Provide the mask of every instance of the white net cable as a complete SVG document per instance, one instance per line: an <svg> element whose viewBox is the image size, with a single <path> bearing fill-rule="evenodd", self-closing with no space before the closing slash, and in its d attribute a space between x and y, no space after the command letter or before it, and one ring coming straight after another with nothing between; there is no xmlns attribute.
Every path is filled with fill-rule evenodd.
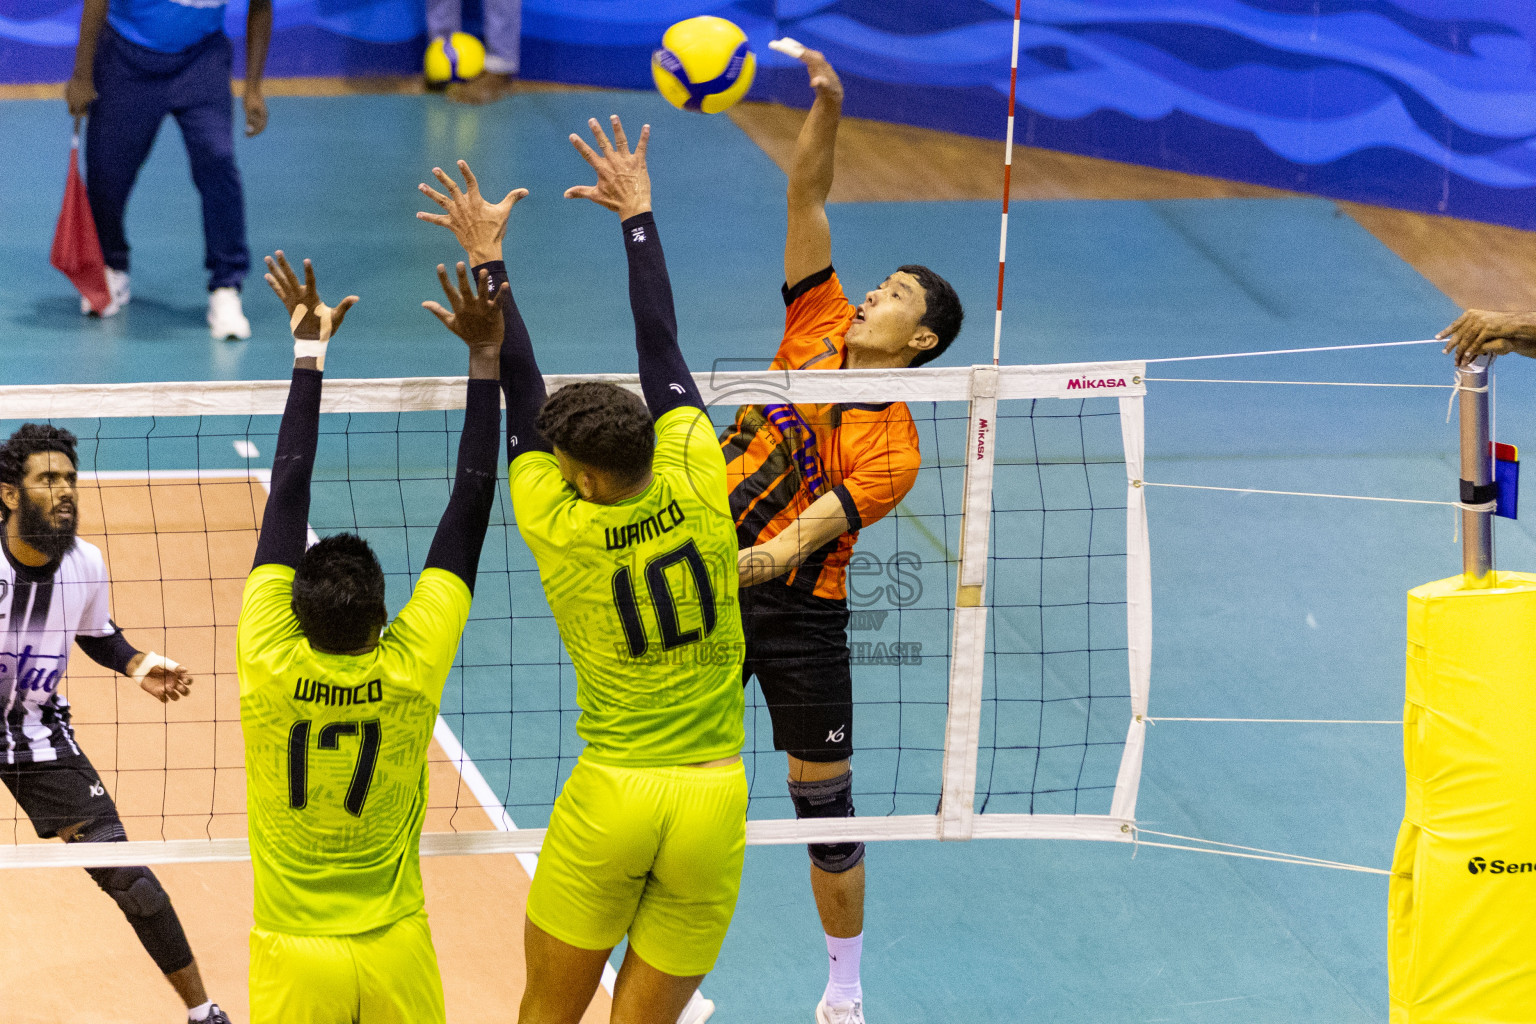
<svg viewBox="0 0 1536 1024"><path fill-rule="evenodd" d="M1391 877L1391 870L1153 830L1141 824L1134 827L1136 845L1187 852ZM1450 391L1451 410L1460 393L1489 393L1492 389L1492 373L1487 386L1467 387L1458 379L1453 384L1257 379L1146 377L1147 383L1370 388ZM1497 502L1474 504L1454 501L1235 487L1142 480L1132 482L1136 486L1233 493L1450 507L1458 511L1493 512ZM1145 716L1146 724L1174 723L1229 724L1404 726L1402 719L1356 719L1175 716ZM1249 352L1147 360L1147 364L1274 356L1444 344L1439 338L1412 341ZM1145 838L1153 836L1179 842L1159 842Z"/></svg>
<svg viewBox="0 0 1536 1024"><path fill-rule="evenodd" d="M1412 383L1362 382L1330 381L1301 381L1262 379L1198 378L1178 378L1146 377L1147 383L1189 383L1212 384L1275 385L1345 387L1416 389L1433 390L1474 390L1451 385Z"/></svg>
<svg viewBox="0 0 1536 1024"><path fill-rule="evenodd" d="M1268 724L1338 724L1361 725L1383 725L1402 726L1403 720L1317 719L1217 717L1200 717L1148 716L1147 722L1154 725L1165 722L1245 723Z"/></svg>
<svg viewBox="0 0 1536 1024"><path fill-rule="evenodd" d="M850 643L854 662L856 819L796 821L758 687L748 689L749 843L778 845L847 840L1006 838L1133 840L1150 683L1150 562L1143 488L1142 362L871 371L697 373L696 378L718 428L744 403L908 403L924 453L916 484L896 510L862 532L849 573ZM0 430L28 421L52 421L81 437L81 534L104 550L112 576L114 616L136 647L165 652L199 677L192 698L164 707L75 652L65 684L81 746L106 779L134 841L86 848L36 841L26 817L0 792L0 867L100 865L245 860L244 777L233 647L239 595L255 544L287 381L0 387ZM518 535L502 483L458 665L446 686L435 736L423 854L536 853L555 795L578 755L574 675L557 636L531 558ZM369 540L385 566L390 608L404 604L448 495L464 397L462 377L326 381L311 516L317 535L352 529ZM596 375L636 389L633 375ZM547 377L550 391L578 378Z"/></svg>
<svg viewBox="0 0 1536 1024"><path fill-rule="evenodd" d="M1445 344L1443 339L1419 339L1406 341L1311 347L1173 357L1152 358L1143 361L1145 365L1182 362L1308 354L1326 352L1358 351L1372 349Z"/></svg>
<svg viewBox="0 0 1536 1024"><path fill-rule="evenodd" d="M1215 486L1151 481L1142 481L1142 486L1249 494L1333 499L1452 507L1456 509L1480 512L1493 511L1494 503L1470 504L1460 502L1429 499L1413 499L1363 495L1351 495L1315 492L1286 491L1244 487Z"/></svg>
<svg viewBox="0 0 1536 1024"><path fill-rule="evenodd" d="M1137 827L1135 843L1138 848L1143 846L1244 859L1266 861L1298 866L1315 867L1356 873L1391 876L1390 870L1287 853L1161 832ZM1142 839L1147 835L1178 839L1205 845L1171 844Z"/></svg>

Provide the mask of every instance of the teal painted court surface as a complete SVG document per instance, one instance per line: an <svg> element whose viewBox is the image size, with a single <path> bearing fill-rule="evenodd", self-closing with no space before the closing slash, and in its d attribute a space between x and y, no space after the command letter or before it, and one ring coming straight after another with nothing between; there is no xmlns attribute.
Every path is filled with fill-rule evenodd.
<svg viewBox="0 0 1536 1024"><path fill-rule="evenodd" d="M681 115L647 94L525 94L486 110L454 109L432 98L273 99L268 133L239 143L255 255L277 248L315 260L325 296L362 295L328 361L333 377L462 374L463 348L417 306L436 291L432 265L458 256L449 235L412 219L431 166L466 157L489 189L531 188L514 216L507 249L512 280L547 373L634 370L622 252L613 215L559 197L591 174L564 139L591 115L650 121L657 216L669 255L685 352L696 369L766 362L779 339L784 176L728 119ZM1376 876L1105 843L983 841L872 846L864 986L872 1024L916 1021L1233 1024L1386 1021L1386 879ZM1428 338L1456 314L1453 304L1327 201L1027 202L1013 208L1004 363L1162 357ZM1405 590L1460 570L1450 508L1158 489L1149 492L1154 592L1153 716L1394 720L1401 707ZM68 283L46 264L62 184L69 125L59 104L0 104L0 158L0 351L4 383L285 378L292 351L280 307L254 275L245 294L256 337L242 344L207 340L198 206L175 130L165 129L129 207L134 303L119 318L83 321ZM1171 383L1157 377L1449 384L1450 365L1430 347L1149 366L1146 475L1152 481L1444 500L1455 499L1455 434L1444 422L1448 391ZM1400 734L1393 726L1166 723L1151 727L1137 818L1148 829L1386 868L1402 806ZM867 538L870 550L921 552L925 600L891 619L925 646L922 666L858 670L872 748L854 758L863 814L932 810L955 525L934 512L955 507L960 409L916 409L930 462L909 507ZM809 1020L825 979L825 955L799 846L750 849L740 905L718 969L704 982L722 1024ZM970 320L945 363L990 361L998 207L990 202L837 205L834 262L855 296L903 262L926 262L957 285ZM554 650L512 643L524 673L509 731L505 687L466 668L445 697L444 711L499 793L549 793L569 764L570 681ZM450 419L328 426L317 483L316 529L344 527L369 487L388 488L402 519L374 524L410 565L420 561L443 494L442 479L343 487L339 430L352 430L355 481L370 468L439 464ZM540 612L532 578L476 597L482 632L465 647L468 665L507 650L506 617ZM1034 486L1020 407L1001 425L999 508ZM1500 363L1500 438L1519 443L1532 415L1530 366ZM754 814L781 815L782 771L755 714ZM165 444L163 458L222 468L245 466L223 436ZM1505 568L1536 568L1536 548L1525 525L1498 521L1498 561ZM516 535L488 545L487 566L517 570ZM99 465L143 464L143 452L105 444ZM982 751L1000 790L1018 767ZM511 810L521 825L541 824L533 797Z"/></svg>

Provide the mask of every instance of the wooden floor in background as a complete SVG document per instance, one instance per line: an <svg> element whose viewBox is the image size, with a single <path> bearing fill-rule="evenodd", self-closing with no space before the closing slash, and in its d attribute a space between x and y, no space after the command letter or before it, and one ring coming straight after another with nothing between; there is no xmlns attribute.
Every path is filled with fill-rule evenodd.
<svg viewBox="0 0 1536 1024"><path fill-rule="evenodd" d="M885 201L1001 200L1003 143L950 133L847 117L840 132L833 202ZM1536 310L1536 232L1343 201L1339 206L1462 307ZM1278 189L1023 146L1015 146L1012 193L1015 200L1086 199L1270 198L1301 195ZM786 168L804 112L775 104L742 102L728 114L780 167ZM425 91L420 76L268 79L264 91L271 96L326 96L360 94L418 94ZM0 99L62 99L63 84L0 85ZM593 87L520 80L516 92L589 90ZM244 84L233 83L237 95Z"/></svg>
<svg viewBox="0 0 1536 1024"><path fill-rule="evenodd" d="M67 683L79 740L117 802L131 839L245 836L246 830L243 755L234 654L235 627L244 575L249 571L265 497L264 485L243 475L227 479L83 480L79 498L82 535L104 550L113 581L113 616L137 647L164 652L195 673L193 694L163 706L125 678L108 673L75 650ZM49 955L46 986L29 970L0 971L0 1024L49 1024L77 1020L116 1024L178 1021L183 1010L118 909L79 868L0 871L0 907L9 930L33 946L57 949L58 936L90 936L87 955ZM421 867L450 1021L514 1022L524 986L523 917L529 877L515 856L425 857ZM156 866L183 922L210 994L238 1021L249 1020L247 993L248 936L252 923L252 877L249 863ZM491 829L494 824L436 741L430 748L428 832ZM7 792L0 787L0 843L40 841ZM608 1021L609 995L600 989L583 1024Z"/></svg>
<svg viewBox="0 0 1536 1024"><path fill-rule="evenodd" d="M1003 143L947 133L848 117L840 127L832 201L1001 200ZM1339 206L1462 307L1536 310L1536 232L1343 201ZM1265 198L1301 195L1283 190L1016 145L1011 189L1013 200L1108 199ZM728 115L782 168L787 169L804 111L771 104L740 103ZM1027 239L1013 238L1010 245L1028 245Z"/></svg>

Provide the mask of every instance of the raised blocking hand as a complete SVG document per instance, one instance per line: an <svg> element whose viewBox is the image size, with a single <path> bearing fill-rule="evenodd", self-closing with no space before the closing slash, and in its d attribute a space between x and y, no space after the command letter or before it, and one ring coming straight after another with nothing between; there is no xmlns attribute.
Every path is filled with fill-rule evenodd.
<svg viewBox="0 0 1536 1024"><path fill-rule="evenodd" d="M480 270L476 288L472 290L466 265L462 260L456 265L457 287L452 283L443 264L437 266L438 278L451 308L445 308L436 301L424 301L422 305L468 345L472 351L487 349L499 351L504 335L504 313L507 289L493 290L487 270Z"/></svg>
<svg viewBox="0 0 1536 1024"><path fill-rule="evenodd" d="M632 152L619 116L609 116L615 139L612 144L596 118L589 119L588 124L601 152L596 152L576 134L570 134L570 140L581 155L598 173L596 186L573 186L565 191L564 198L585 198L616 212L623 220L651 210L651 186L646 161L650 125L643 125L637 147Z"/></svg>
<svg viewBox="0 0 1536 1024"><path fill-rule="evenodd" d="M418 190L444 210L443 214L419 212L415 215L419 220L449 228L466 252L473 266L502 259L502 245L512 207L530 193L522 188L512 190L498 203L493 204L483 199L477 179L465 160L458 160L457 166L466 184L462 190L440 167L433 167L433 175L444 188L446 194L437 191L424 183L418 185Z"/></svg>
<svg viewBox="0 0 1536 1024"><path fill-rule="evenodd" d="M319 297L314 273L310 260L304 259L305 278L302 286L281 249L263 260L269 270L263 277L289 312L291 330L297 340L328 340L339 328L346 314L359 300L357 295L349 295L336 307L327 306Z"/></svg>

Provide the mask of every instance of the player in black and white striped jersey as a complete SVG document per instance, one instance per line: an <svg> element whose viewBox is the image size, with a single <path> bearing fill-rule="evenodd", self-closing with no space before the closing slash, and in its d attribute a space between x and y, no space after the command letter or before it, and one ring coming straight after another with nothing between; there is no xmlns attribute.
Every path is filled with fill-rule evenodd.
<svg viewBox="0 0 1536 1024"><path fill-rule="evenodd" d="M109 578L100 549L76 537L78 517L75 435L48 425L25 424L0 447L0 649L0 776L42 839L56 836L67 842L126 842L126 834L113 801L77 742L70 724L70 706L61 689L73 643L99 664L135 678L147 692L164 702L188 694L192 680L184 668L156 653L136 651L109 617ZM93 880L117 903L148 953L186 1003L189 1020L229 1024L229 1019L207 996L179 918L155 875L144 867L86 868Z"/></svg>

